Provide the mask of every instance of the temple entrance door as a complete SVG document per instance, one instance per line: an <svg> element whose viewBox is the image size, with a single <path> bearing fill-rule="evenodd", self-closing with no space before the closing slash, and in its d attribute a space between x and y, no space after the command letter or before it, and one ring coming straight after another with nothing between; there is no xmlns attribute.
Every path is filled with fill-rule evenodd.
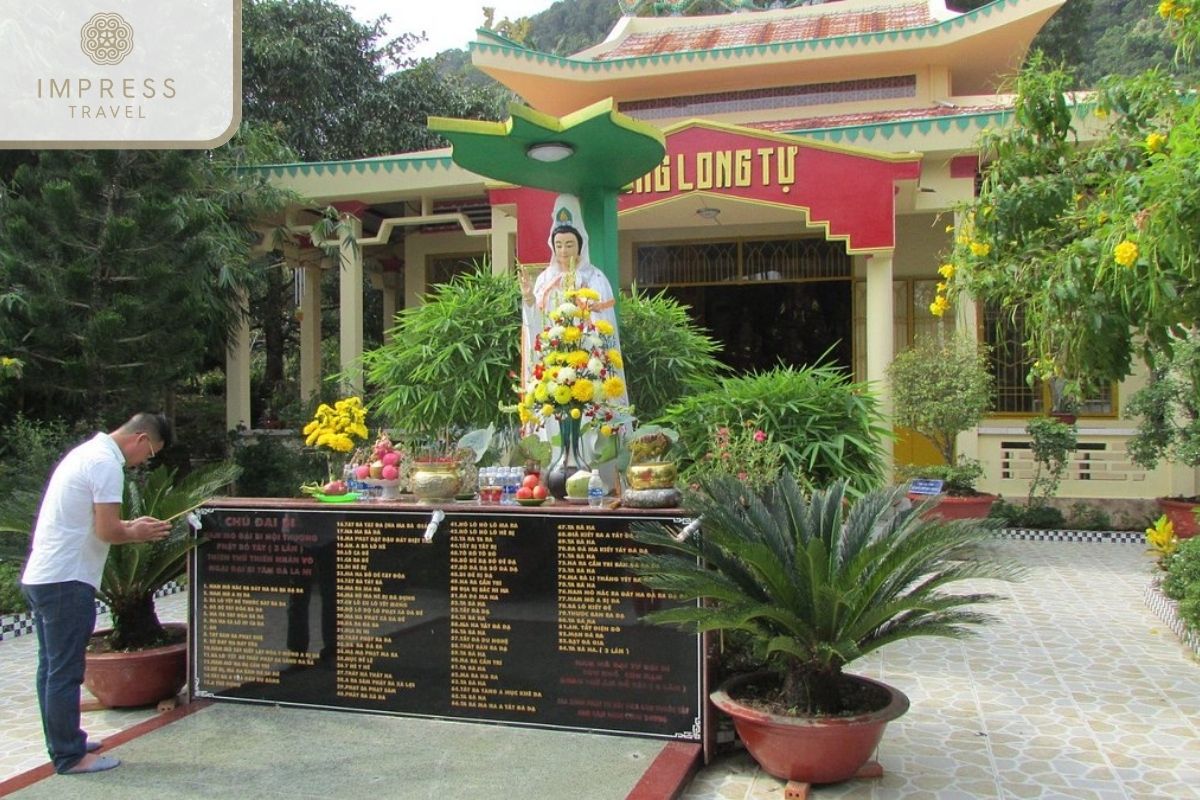
<svg viewBox="0 0 1200 800"><path fill-rule="evenodd" d="M852 360L852 288L849 280L778 282L669 287L666 293L691 309L693 319L724 347L718 357L738 373L768 370L780 364L798 367L824 361L850 369Z"/></svg>

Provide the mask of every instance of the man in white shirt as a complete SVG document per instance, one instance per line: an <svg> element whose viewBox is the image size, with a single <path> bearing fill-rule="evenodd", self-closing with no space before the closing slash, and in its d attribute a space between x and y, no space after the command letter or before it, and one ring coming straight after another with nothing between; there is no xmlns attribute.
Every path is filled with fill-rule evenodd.
<svg viewBox="0 0 1200 800"><path fill-rule="evenodd" d="M38 641L37 693L48 750L56 771L62 774L97 772L117 767L119 759L93 753L100 745L89 743L80 726L80 687L84 676L86 647L96 621L95 600L110 544L161 540L169 534L170 524L147 516L127 521L120 519L125 466L138 466L153 457L172 441L171 425L164 415L140 412L112 433L100 433L69 452L55 468L44 493L33 535L31 553L22 576L22 588L32 610Z"/></svg>

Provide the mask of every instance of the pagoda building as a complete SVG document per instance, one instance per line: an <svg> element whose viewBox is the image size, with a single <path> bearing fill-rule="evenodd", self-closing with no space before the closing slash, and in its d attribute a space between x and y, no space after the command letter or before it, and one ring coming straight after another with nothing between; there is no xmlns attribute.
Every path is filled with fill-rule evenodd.
<svg viewBox="0 0 1200 800"><path fill-rule="evenodd" d="M617 263L600 265L622 289L664 291L692 308L695 318L724 346L724 359L740 371L814 363L824 355L875 385L889 410L886 370L894 354L939 325L975 331L994 347L995 411L978 428L960 436L959 452L984 463L982 490L1023 496L1034 466L1024 423L1049 409L1049 390L1027 384L1023 337L999 310L964 301L942 319L929 313L943 257L951 248L956 205L973 198L979 172L977 139L983 130L1009 124L1014 99L1001 91L1022 63L1034 36L1066 0L1000 0L961 14L938 0L846 0L814 6L694 17L622 17L604 41L569 57L537 52L482 28L469 48L474 65L516 93L535 112L560 119L606 102L626 117L661 130L667 146L662 162L617 197ZM486 257L498 272L548 261L547 232L553 193L494 182L457 166L448 149L341 162L265 166L274 182L312 200L308 207L336 206L357 246L341 248L340 355L349 369L361 358L364 325L388 327L396 309L418 303L431 288ZM1135 423L1121 417L1120 402L1145 381L1139 374L1087 401L1078 418L1080 444L1058 493L1079 498L1141 498L1197 492L1195 470L1166 465L1149 472L1130 463L1125 446ZM319 271L336 265L320 248L294 246L284 255L304 278L298 297L302 318L301 389L315 392L319 375ZM249 422L248 347L245 336L230 352L229 427ZM899 430L893 456L898 463L934 463L939 456L919 437ZM383 293L384 320L364 320L359 286L367 279ZM1081 97L1074 107L1077 130L1084 141L1097 134L1091 103ZM314 240L311 215L297 208L285 223Z"/></svg>

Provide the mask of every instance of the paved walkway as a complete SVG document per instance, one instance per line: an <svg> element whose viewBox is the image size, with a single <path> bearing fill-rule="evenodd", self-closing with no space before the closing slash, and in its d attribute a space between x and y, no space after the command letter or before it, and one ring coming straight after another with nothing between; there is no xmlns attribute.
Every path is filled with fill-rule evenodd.
<svg viewBox="0 0 1200 800"><path fill-rule="evenodd" d="M999 542L998 551L1025 564L1030 572L1022 583L987 585L1010 598L992 609L1000 619L969 641L921 639L898 643L854 665L857 672L885 680L909 693L913 709L888 729L877 756L887 771L883 779L818 788L814 798L942 799L1093 798L1100 800L1200 800L1200 664L1143 602L1142 595L1153 569L1140 544ZM43 763L45 756L32 688L34 640L26 636L0 643L0 781ZM702 770L684 795L687 800L761 800L783 798L783 783L760 772L742 752L723 757ZM275 768L252 771L261 784L244 784L236 796L308 795L283 758ZM105 711L85 713L85 726L96 739L154 716L153 711ZM28 796L67 797L100 786L105 776L53 777L32 788ZM180 722L114 749L128 763L117 772L151 759L156 737L184 724ZM369 719L372 726L403 725L406 720L325 712L304 712L339 729L350 720ZM123 798L159 797L163 782L147 770L145 783L123 791ZM183 617L182 595L159 601L164 620ZM563 798L599 797L583 779ZM376 783L373 796L383 798L409 796ZM306 742L320 742L319 721L305 735ZM323 796L342 797L335 778ZM237 759L237 746L225 750ZM478 797L474 790L457 796ZM339 769L355 768L342 760Z"/></svg>

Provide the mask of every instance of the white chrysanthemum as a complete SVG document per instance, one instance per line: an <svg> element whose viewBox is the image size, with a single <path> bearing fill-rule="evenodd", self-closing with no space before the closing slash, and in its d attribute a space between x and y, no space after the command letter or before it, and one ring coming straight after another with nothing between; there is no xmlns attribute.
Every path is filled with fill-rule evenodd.
<svg viewBox="0 0 1200 800"><path fill-rule="evenodd" d="M555 317L573 317L578 311L577 307L572 303L563 303L555 309L553 313Z"/></svg>
<svg viewBox="0 0 1200 800"><path fill-rule="evenodd" d="M601 348L603 345L603 340L598 335L590 333L584 337L582 342L583 348L590 351Z"/></svg>
<svg viewBox="0 0 1200 800"><path fill-rule="evenodd" d="M603 364L600 359L593 357L588 361L587 368L590 373L597 376L603 368Z"/></svg>
<svg viewBox="0 0 1200 800"><path fill-rule="evenodd" d="M559 383L554 381L548 381L546 384L546 392L548 396L553 397L559 388Z"/></svg>
<svg viewBox="0 0 1200 800"><path fill-rule="evenodd" d="M550 340L561 340L566 329L560 325L554 325L547 331L547 335Z"/></svg>
<svg viewBox="0 0 1200 800"><path fill-rule="evenodd" d="M560 383L570 383L577 379L577 373L575 369L571 367L563 367L558 374L558 379Z"/></svg>

